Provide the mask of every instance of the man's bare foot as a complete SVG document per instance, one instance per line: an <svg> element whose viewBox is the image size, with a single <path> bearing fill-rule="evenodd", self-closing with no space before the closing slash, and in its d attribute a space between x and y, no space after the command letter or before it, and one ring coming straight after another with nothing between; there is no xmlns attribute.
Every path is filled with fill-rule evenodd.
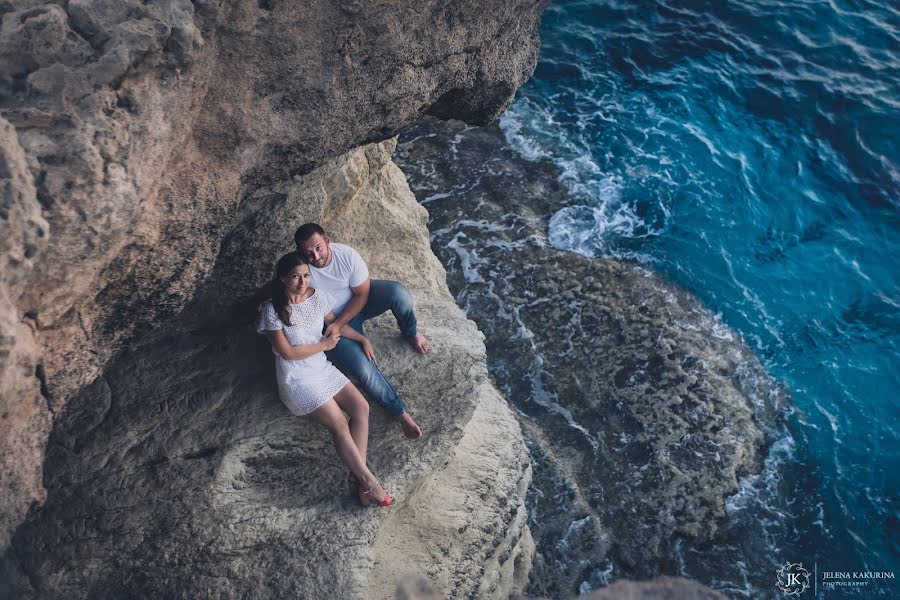
<svg viewBox="0 0 900 600"><path fill-rule="evenodd" d="M400 424L405 436L411 440L418 440L422 435L421 429L407 412L404 411L399 417Z"/></svg>
<svg viewBox="0 0 900 600"><path fill-rule="evenodd" d="M423 334L419 333L412 336L408 336L407 339L414 349L421 354L426 354L429 348L428 340Z"/></svg>

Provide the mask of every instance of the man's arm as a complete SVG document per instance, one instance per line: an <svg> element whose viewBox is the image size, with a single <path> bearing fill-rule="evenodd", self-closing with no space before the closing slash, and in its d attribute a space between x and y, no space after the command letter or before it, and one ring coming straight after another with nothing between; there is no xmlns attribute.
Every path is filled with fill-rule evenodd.
<svg viewBox="0 0 900 600"><path fill-rule="evenodd" d="M351 288L353 296L339 317L327 327L325 333L326 337L330 334L335 333L339 333L344 326L352 319L360 313L365 306L369 296L370 288L370 279L367 278L363 283L358 286Z"/></svg>

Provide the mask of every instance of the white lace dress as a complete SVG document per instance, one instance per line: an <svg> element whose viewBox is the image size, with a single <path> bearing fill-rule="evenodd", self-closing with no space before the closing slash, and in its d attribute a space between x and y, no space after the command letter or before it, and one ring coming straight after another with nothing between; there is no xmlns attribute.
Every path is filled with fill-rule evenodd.
<svg viewBox="0 0 900 600"><path fill-rule="evenodd" d="M348 383L348 379L330 363L322 351L302 360L285 360L272 346L273 352L276 356L276 374L280 398L292 413L302 416L311 413L339 391ZM332 308L333 302L325 292L314 290L313 294L301 303L291 305L290 326L286 326L278 317L271 302L267 303L260 316L257 332L263 334L282 329L290 345L307 345L321 342L324 318Z"/></svg>

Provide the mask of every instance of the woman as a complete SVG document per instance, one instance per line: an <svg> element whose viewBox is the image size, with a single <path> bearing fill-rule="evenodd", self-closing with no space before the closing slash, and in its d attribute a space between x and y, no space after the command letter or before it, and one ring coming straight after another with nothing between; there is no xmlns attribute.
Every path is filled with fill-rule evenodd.
<svg viewBox="0 0 900 600"><path fill-rule="evenodd" d="M272 286L272 300L264 305L257 330L269 338L276 356L276 371L280 398L295 415L309 415L313 421L324 426L331 432L338 454L350 471L348 482L358 492L361 504L368 505L372 499L381 506L388 506L393 500L366 465L368 430L368 403L354 385L326 359L324 351L333 349L342 335L359 342L370 361L375 359L371 343L366 337L345 325L340 333L327 338L322 337L323 327L336 319L331 310L333 303L327 294L309 287L310 268L299 254L292 252L278 260ZM350 416L349 425L344 413Z"/></svg>

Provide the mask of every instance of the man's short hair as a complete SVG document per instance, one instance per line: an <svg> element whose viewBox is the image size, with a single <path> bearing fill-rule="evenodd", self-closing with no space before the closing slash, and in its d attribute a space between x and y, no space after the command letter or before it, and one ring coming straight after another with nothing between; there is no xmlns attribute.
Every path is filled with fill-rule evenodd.
<svg viewBox="0 0 900 600"><path fill-rule="evenodd" d="M318 223L307 223L300 226L296 231L294 236L295 244L299 245L304 242L310 239L313 235L318 234L324 237L326 234L323 228Z"/></svg>

